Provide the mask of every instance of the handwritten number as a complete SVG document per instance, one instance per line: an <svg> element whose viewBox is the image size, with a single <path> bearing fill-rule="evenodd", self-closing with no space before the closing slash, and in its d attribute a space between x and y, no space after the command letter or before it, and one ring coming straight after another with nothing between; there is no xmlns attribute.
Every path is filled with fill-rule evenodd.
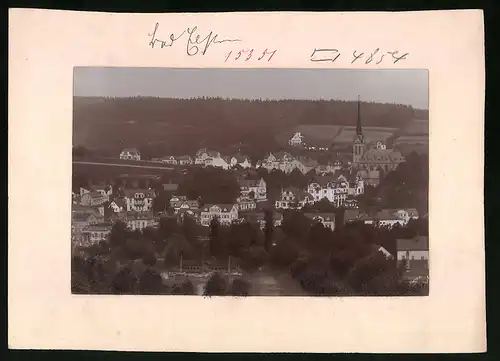
<svg viewBox="0 0 500 361"><path fill-rule="evenodd" d="M409 55L409 53L406 53L400 56L398 56L396 55L400 52L399 51L396 51L392 52L388 52L386 53L391 54L394 60L393 63L396 63L401 60L405 60L407 55Z"/></svg>
<svg viewBox="0 0 500 361"><path fill-rule="evenodd" d="M248 57L244 60L247 61L252 57L252 56L254 49L250 49L250 51Z"/></svg>
<svg viewBox="0 0 500 361"><path fill-rule="evenodd" d="M386 54L382 54L380 59L377 63L376 61L376 64L380 64L382 61L385 55Z"/></svg>
<svg viewBox="0 0 500 361"><path fill-rule="evenodd" d="M236 56L234 60L238 60L241 56L242 55L242 51L239 51L237 56Z"/></svg>
<svg viewBox="0 0 500 361"><path fill-rule="evenodd" d="M364 53L362 53L358 55L356 55L356 51L354 51L353 54L354 59L351 61L351 65L353 63L364 55Z"/></svg>
<svg viewBox="0 0 500 361"><path fill-rule="evenodd" d="M259 60L263 59L265 55L270 55L269 59L268 57L268 62L269 62L277 51L278 50L271 51L273 52L268 52L268 49L265 49L261 56L257 59Z"/></svg>
<svg viewBox="0 0 500 361"><path fill-rule="evenodd" d="M230 51L227 55L225 59L225 62L227 62L227 61L231 55L232 53L232 51Z"/></svg>
<svg viewBox="0 0 500 361"><path fill-rule="evenodd" d="M367 60L366 59L365 64L368 64L372 62L373 58L373 57L379 50L379 48L378 48L372 53L371 53Z"/></svg>

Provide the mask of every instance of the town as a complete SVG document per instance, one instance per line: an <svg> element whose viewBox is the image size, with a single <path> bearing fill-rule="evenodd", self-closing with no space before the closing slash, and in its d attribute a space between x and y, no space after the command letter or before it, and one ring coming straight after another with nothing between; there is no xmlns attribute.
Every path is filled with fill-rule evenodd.
<svg viewBox="0 0 500 361"><path fill-rule="evenodd" d="M105 179L83 173L74 175L72 199L72 289L74 293L217 295L249 296L253 295L326 296L371 295L424 295L428 293L429 260L427 199L428 185L428 155L424 152L399 150L405 143L428 143L428 135L398 138L391 144L365 136L358 99L357 124L348 150L332 150L328 145L311 142L301 132L295 132L281 151L268 153L261 159L253 159L239 150L232 154L223 154L217 150L204 148L191 155L168 155L144 160L136 148L126 148L109 163L142 167L160 165L166 169L159 174L137 174L121 173Z"/></svg>

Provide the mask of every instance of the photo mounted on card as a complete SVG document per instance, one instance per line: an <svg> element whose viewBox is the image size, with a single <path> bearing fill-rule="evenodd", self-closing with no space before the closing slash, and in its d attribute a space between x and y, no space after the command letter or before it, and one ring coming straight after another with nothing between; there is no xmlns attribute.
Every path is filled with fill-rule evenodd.
<svg viewBox="0 0 500 361"><path fill-rule="evenodd" d="M9 54L9 182L9 345L14 348L219 352L482 352L485 348L483 211L482 196L484 69L482 14L477 11L394 13L289 13L117 14L15 9L10 11ZM36 236L26 238L27 219L36 228ZM383 333L368 331L384 323ZM265 32L253 25L265 21Z"/></svg>
<svg viewBox="0 0 500 361"><path fill-rule="evenodd" d="M429 279L428 199L429 175L428 71L424 69L349 69L213 68L75 67L73 103L72 244L72 292L79 294L129 294L251 296L387 296L428 295Z"/></svg>

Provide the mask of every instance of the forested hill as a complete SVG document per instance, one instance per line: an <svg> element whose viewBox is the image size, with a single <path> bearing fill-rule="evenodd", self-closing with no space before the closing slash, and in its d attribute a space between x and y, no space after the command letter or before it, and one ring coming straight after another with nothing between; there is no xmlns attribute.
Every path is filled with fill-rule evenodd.
<svg viewBox="0 0 500 361"><path fill-rule="evenodd" d="M298 125L356 125L357 102L332 100L328 101L286 100L273 101L212 98L180 99L145 97L121 98L106 98L74 97L74 144L93 149L101 149L114 153L123 147L136 147L143 153L158 156L173 154L193 153L200 147L214 147L222 150L241 143L250 148L270 150L278 148L275 135L292 129ZM417 110L405 105L370 103L361 103L362 125L399 128L412 119L419 118L428 119L428 110Z"/></svg>

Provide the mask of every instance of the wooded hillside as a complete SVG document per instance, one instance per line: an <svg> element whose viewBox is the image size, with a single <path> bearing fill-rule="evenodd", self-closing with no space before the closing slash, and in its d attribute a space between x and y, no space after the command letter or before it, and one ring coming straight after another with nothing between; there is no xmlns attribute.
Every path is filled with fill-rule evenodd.
<svg viewBox="0 0 500 361"><path fill-rule="evenodd" d="M243 143L242 150L260 153L280 148L275 135L290 131L300 125L343 125L352 126L356 125L357 107L356 102L339 101L333 100L327 101L289 100L272 101L211 98L179 99L143 97L125 98L96 98L74 97L74 145L79 145L115 156L123 147L134 147L139 149L144 157L154 156L192 154L201 147L217 148L222 151L230 151L238 147L239 143ZM370 103L362 103L361 110L363 125L396 128L401 128L414 118L428 119L428 111L418 110L405 105Z"/></svg>

